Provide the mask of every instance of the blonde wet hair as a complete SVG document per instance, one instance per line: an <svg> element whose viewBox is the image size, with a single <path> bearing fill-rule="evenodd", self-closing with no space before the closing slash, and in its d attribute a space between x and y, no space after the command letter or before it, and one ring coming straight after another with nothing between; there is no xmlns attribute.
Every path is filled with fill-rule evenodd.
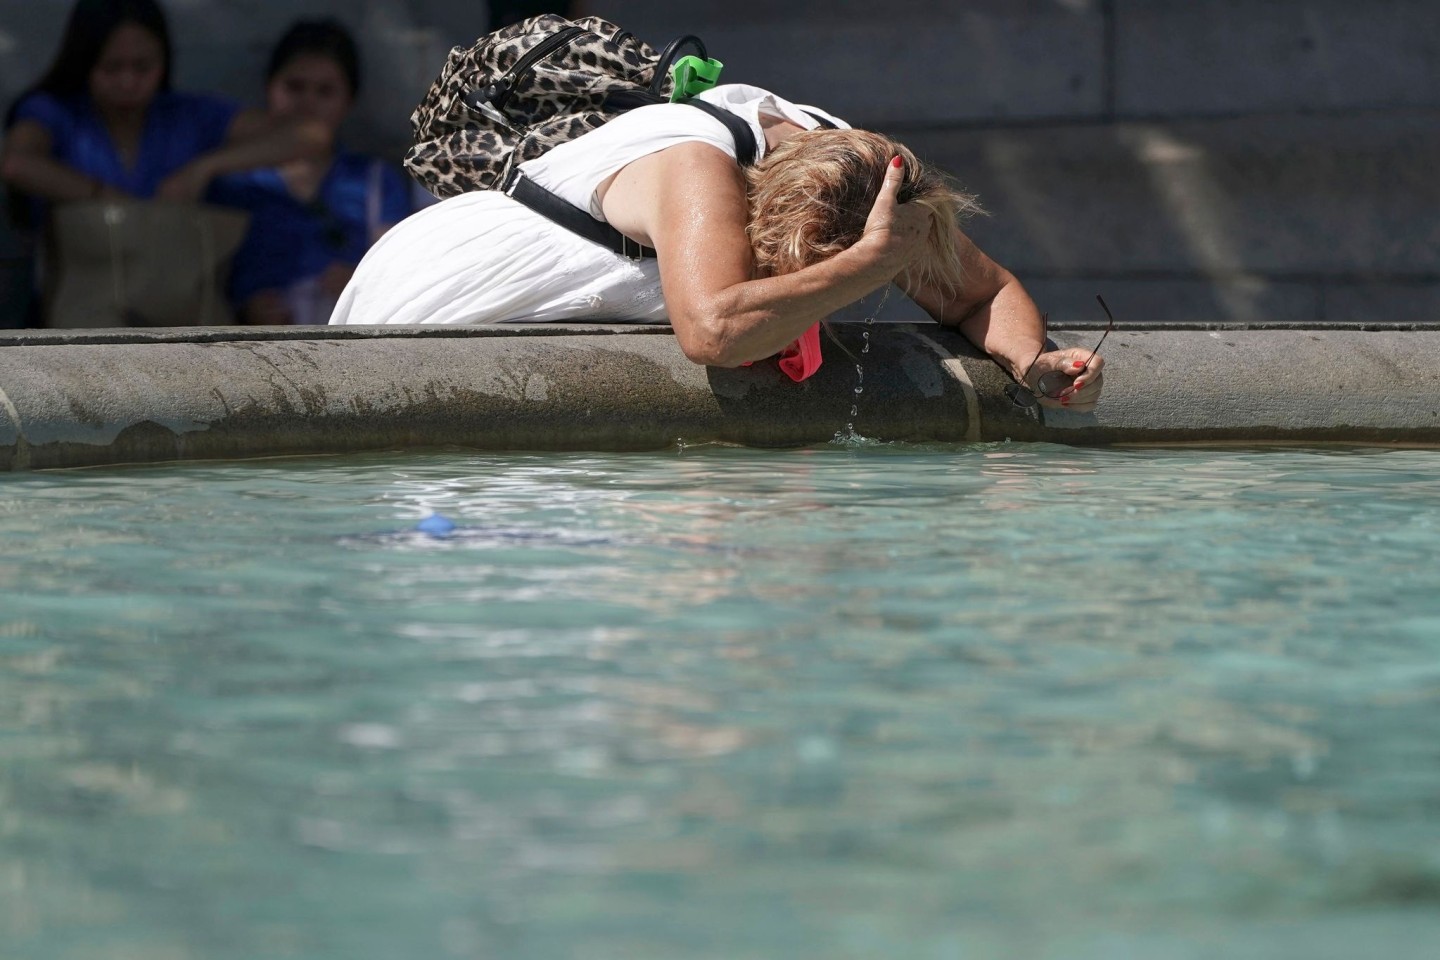
<svg viewBox="0 0 1440 960"><path fill-rule="evenodd" d="M932 214L931 233L921 256L907 268L908 279L956 291L963 287L964 276L955 241L954 226L966 217L984 212L975 197L954 187L943 173L921 162L907 147L883 135L864 130L817 130L798 133L781 142L758 163L746 170L750 210L747 230L758 268L763 275L787 274L829 258L859 241L891 159L898 155L904 162L904 176L898 200L926 207Z"/></svg>

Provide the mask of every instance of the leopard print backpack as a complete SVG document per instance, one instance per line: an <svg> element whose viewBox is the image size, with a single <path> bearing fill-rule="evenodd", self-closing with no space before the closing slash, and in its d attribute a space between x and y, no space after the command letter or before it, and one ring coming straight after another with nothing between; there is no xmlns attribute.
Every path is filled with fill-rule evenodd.
<svg viewBox="0 0 1440 960"><path fill-rule="evenodd" d="M514 167L599 126L628 109L669 99L672 83L669 66L684 45L695 45L704 57L704 46L694 37L681 37L661 53L611 22L592 16L573 20L545 13L486 35L469 48L456 47L411 118L415 142L404 158L405 169L439 199L470 191L503 189Z"/></svg>

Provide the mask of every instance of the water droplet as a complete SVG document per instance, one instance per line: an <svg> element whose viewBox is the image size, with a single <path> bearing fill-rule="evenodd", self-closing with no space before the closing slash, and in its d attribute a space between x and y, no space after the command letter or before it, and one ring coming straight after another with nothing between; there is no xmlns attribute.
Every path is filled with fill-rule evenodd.
<svg viewBox="0 0 1440 960"><path fill-rule="evenodd" d="M877 305L865 318L862 333L863 346L861 352L862 356L869 354L871 342L871 329L879 313L888 299L890 287L888 284L884 289ZM851 418L858 416L858 398L863 394L864 372L863 363L855 363L856 383L853 392L857 402L852 405L850 413ZM853 423L849 423L846 428L849 433L849 439L853 441L860 438L854 433Z"/></svg>

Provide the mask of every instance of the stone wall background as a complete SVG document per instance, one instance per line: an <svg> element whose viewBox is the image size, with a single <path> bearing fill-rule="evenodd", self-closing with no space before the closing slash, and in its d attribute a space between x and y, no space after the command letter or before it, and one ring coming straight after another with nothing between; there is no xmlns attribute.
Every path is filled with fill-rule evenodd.
<svg viewBox="0 0 1440 960"><path fill-rule="evenodd" d="M920 0L788 0L784 3L749 0L585 0L584 6L659 44L684 31L699 34L726 65L725 79L754 82L900 137L979 196L992 215L969 226L978 243L1019 275L1056 319L1093 319L1093 293L1101 292L1123 320L1440 321L1440 11L1438 0ZM467 43L485 27L485 4L447 0L164 0L175 30L178 85L256 102L269 43L297 16L334 15L358 31L367 60L367 86L349 135L351 144L398 158L408 141L407 116L452 44ZM70 0L0 0L0 97L7 102L43 69L53 52ZM0 284L12 289L24 278L13 237L0 233Z"/></svg>

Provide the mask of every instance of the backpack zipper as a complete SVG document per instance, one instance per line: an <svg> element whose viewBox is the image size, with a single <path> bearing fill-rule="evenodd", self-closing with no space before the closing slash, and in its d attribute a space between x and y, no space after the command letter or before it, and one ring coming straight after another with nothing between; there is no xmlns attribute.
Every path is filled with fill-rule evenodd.
<svg viewBox="0 0 1440 960"><path fill-rule="evenodd" d="M502 111L516 80L539 61L580 34L586 32L583 27L571 26L560 31L538 44L528 52L500 79L475 94L471 105L478 109L483 109L482 103L487 103L497 111Z"/></svg>

